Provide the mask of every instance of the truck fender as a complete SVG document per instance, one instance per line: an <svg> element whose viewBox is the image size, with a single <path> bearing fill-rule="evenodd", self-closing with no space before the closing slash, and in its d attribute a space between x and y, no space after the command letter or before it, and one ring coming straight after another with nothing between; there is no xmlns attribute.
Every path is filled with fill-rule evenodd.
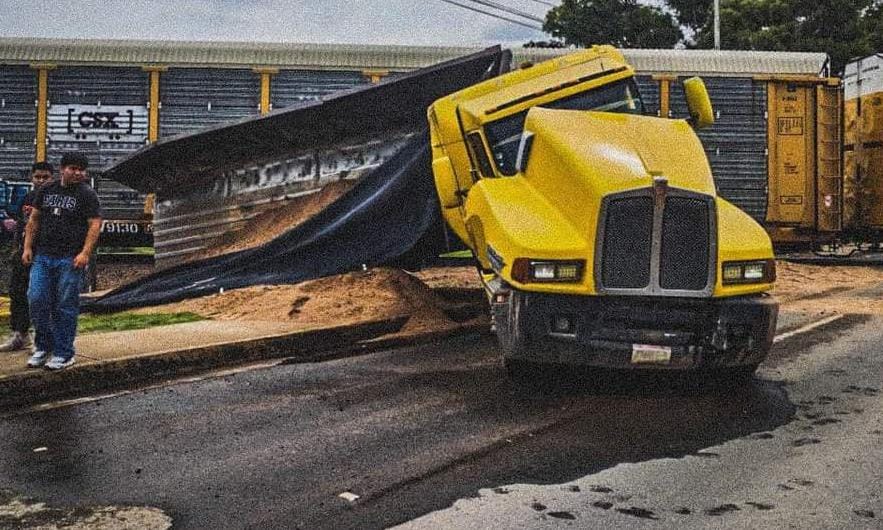
<svg viewBox="0 0 883 530"><path fill-rule="evenodd" d="M462 202L462 193L459 188L453 166L448 156L441 156L432 161L432 168L440 201L443 208L452 208L461 206Z"/></svg>

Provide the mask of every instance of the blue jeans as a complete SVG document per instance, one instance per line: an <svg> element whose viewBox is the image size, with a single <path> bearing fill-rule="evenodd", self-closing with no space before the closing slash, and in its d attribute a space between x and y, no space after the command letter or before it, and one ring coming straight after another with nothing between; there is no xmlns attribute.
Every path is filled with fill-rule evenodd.
<svg viewBox="0 0 883 530"><path fill-rule="evenodd" d="M79 293L83 269L73 268L73 257L53 257L41 254L37 254L31 267L28 294L31 319L35 329L35 349L51 352L66 360L75 356L74 341L76 335L79 310Z"/></svg>

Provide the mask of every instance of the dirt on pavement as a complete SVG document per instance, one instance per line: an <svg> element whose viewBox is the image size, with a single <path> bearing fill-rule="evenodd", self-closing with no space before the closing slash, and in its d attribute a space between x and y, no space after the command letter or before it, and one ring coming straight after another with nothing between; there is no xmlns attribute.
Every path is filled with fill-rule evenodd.
<svg viewBox="0 0 883 530"><path fill-rule="evenodd" d="M778 276L774 292L783 308L795 312L822 314L883 314L883 267L863 266L839 266L798 264L784 261L777 261Z"/></svg>
<svg viewBox="0 0 883 530"><path fill-rule="evenodd" d="M217 320L286 320L299 327L341 324L405 315L410 317L402 332L416 333L436 329L443 330L459 325L449 316L452 303L438 293L452 289L481 291L477 270L470 266L429 269L413 274L398 269L378 268L308 281L296 285L256 286L166 305L139 309L145 313L187 311ZM835 312L848 313L883 313L883 300L855 295L852 290L883 285L883 268L852 266L815 266L778 261L778 281L774 292L786 310L822 314Z"/></svg>
<svg viewBox="0 0 883 530"><path fill-rule="evenodd" d="M173 312L192 312L211 319L254 321L287 321L296 327L338 325L401 316L410 316L401 333L412 333L448 329L461 325L446 313L458 305L436 293L434 289L464 288L479 290L478 275L474 267L434 269L422 273L422 278L397 269L379 268L322 278L293 285L255 286L165 305L138 309L142 313Z"/></svg>

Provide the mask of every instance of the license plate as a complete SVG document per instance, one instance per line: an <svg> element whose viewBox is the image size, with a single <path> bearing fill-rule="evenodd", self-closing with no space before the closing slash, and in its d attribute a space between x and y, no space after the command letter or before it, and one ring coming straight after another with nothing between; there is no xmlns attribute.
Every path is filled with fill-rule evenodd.
<svg viewBox="0 0 883 530"><path fill-rule="evenodd" d="M634 364L655 363L666 364L671 361L671 347L663 346L639 344L633 344L632 351L631 362Z"/></svg>

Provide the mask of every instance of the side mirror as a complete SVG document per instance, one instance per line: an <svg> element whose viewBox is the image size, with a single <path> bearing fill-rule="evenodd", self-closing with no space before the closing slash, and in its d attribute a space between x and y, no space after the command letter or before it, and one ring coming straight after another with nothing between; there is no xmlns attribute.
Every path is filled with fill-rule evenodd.
<svg viewBox="0 0 883 530"><path fill-rule="evenodd" d="M683 87L687 104L691 117L692 122L695 128L700 129L711 126L714 122L714 115L712 105L706 88L702 79L698 77L693 77L683 81Z"/></svg>
<svg viewBox="0 0 883 530"><path fill-rule="evenodd" d="M451 208L461 206L461 194L451 161L446 155L433 160L432 168L437 190L441 204L443 208Z"/></svg>

